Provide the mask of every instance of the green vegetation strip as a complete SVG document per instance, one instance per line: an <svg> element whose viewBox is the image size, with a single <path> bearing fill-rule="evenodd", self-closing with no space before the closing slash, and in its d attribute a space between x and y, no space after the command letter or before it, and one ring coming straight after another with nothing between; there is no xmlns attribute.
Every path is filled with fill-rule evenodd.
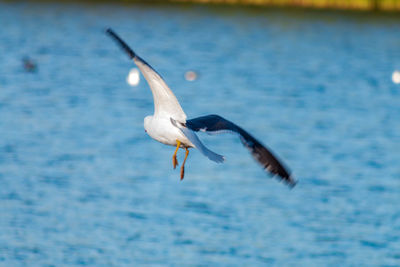
<svg viewBox="0 0 400 267"><path fill-rule="evenodd" d="M178 3L189 4L205 4L228 5L258 6L285 7L298 7L302 8L325 9L350 10L381 11L385 11L400 12L400 0L86 0L82 2L100 3L113 2L133 3L156 4ZM79 2L82 0L57 0L61 2ZM39 2L53 2L53 0L36 0ZM12 0L0 0L0 2L15 2Z"/></svg>
<svg viewBox="0 0 400 267"><path fill-rule="evenodd" d="M323 9L344 9L355 10L396 11L400 11L400 0L167 0L167 2L192 3L228 4L251 5L266 6L299 7L303 7Z"/></svg>

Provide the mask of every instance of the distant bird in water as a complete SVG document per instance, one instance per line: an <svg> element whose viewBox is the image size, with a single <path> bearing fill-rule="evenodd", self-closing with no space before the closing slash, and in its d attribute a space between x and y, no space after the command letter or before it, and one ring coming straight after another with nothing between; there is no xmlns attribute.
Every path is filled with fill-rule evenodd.
<svg viewBox="0 0 400 267"><path fill-rule="evenodd" d="M33 60L28 57L25 57L21 60L23 61L23 65L24 69L28 72L33 72L37 71L37 65Z"/></svg>
<svg viewBox="0 0 400 267"><path fill-rule="evenodd" d="M173 168L175 169L178 164L176 155L179 148L185 149L185 157L181 166L180 175L181 181L184 177L184 166L189 153L189 148L197 148L200 152L211 160L221 164L226 158L206 148L194 132L200 131L209 133L232 132L238 134L243 145L248 148L255 159L267 170L273 175L277 175L279 179L283 181L291 187L295 186L296 182L280 161L262 144L242 128L218 115L208 115L188 120L177 99L160 75L146 62L141 58L111 29L107 29L106 33L110 35L122 48L134 62L140 70L147 81L152 92L154 101L154 115L145 117L144 122L144 128L148 135L154 139L164 144L176 147L175 151L172 157Z"/></svg>
<svg viewBox="0 0 400 267"><path fill-rule="evenodd" d="M187 71L185 74L185 79L188 81L194 81L196 80L198 75L197 74L195 71Z"/></svg>

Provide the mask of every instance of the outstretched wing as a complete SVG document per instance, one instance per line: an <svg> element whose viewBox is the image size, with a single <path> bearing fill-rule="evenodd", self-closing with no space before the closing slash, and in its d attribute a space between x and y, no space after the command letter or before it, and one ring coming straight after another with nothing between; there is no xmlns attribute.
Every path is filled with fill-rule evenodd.
<svg viewBox="0 0 400 267"><path fill-rule="evenodd" d="M256 139L247 132L240 127L233 123L225 119L218 115L209 115L187 120L185 125L190 129L194 131L202 131L210 133L227 132L225 131L233 132L239 134L241 141L244 146L248 148L254 158L266 169L274 175L278 175L281 179L291 187L295 186L296 182L292 177L290 173L270 150L268 149Z"/></svg>
<svg viewBox="0 0 400 267"><path fill-rule="evenodd" d="M160 75L145 61L136 54L112 29L107 29L106 32L108 34L115 40L134 62L138 67L147 81L153 94L155 114L157 116L164 116L173 117L177 120L181 122L186 122L186 115L180 105L177 99Z"/></svg>

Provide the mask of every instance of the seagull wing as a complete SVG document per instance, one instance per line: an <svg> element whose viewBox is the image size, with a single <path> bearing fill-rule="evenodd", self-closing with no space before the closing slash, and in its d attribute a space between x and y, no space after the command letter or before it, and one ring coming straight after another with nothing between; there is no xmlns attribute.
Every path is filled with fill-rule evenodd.
<svg viewBox="0 0 400 267"><path fill-rule="evenodd" d="M164 116L173 117L177 120L184 123L186 120L186 115L180 105L177 99L165 82L161 76L145 61L141 58L111 29L107 29L106 32L108 34L115 40L134 62L138 67L147 81L152 92L154 101L154 112L155 116Z"/></svg>
<svg viewBox="0 0 400 267"><path fill-rule="evenodd" d="M209 115L187 120L185 125L190 129L194 131L201 131L209 133L232 132L238 134L244 146L248 148L254 158L261 164L263 168L267 170L274 175L278 175L281 179L291 187L295 186L296 182L290 174L289 172L272 152L242 128L218 115Z"/></svg>

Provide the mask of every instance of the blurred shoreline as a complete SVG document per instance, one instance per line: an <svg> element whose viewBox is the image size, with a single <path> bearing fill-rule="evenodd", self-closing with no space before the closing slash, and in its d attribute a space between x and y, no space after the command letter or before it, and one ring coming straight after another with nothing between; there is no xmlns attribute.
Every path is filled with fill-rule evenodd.
<svg viewBox="0 0 400 267"><path fill-rule="evenodd" d="M331 10L345 10L391 12L400 12L400 0L119 0L115 1L109 0L87 0L81 2L98 3L124 3L161 4L177 3L184 4L227 5L265 7L297 8ZM57 1L39 0L36 2L80 2L82 1L70 0L61 0ZM2 1L0 0L0 2L19 2L10 0Z"/></svg>
<svg viewBox="0 0 400 267"><path fill-rule="evenodd" d="M259 6L270 7L294 7L316 9L351 10L380 11L400 11L400 0L167 0L163 1L156 1L159 2L194 3L211 4L241 5Z"/></svg>

